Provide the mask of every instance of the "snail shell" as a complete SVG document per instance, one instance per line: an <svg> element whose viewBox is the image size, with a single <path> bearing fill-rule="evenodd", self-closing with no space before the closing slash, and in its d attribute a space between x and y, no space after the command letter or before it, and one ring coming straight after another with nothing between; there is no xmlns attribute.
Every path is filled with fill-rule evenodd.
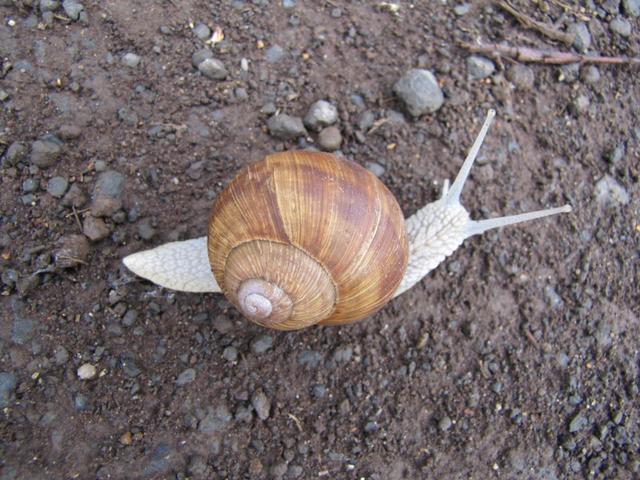
<svg viewBox="0 0 640 480"><path fill-rule="evenodd" d="M314 324L333 325L348 323L367 317L382 307L394 294L404 275L408 259L408 248L403 214L393 195L373 174L355 163L325 153L290 151L271 155L244 169L218 197L214 203L208 229L208 256L216 280L227 297L249 320L267 327L284 330L300 329Z"/></svg>

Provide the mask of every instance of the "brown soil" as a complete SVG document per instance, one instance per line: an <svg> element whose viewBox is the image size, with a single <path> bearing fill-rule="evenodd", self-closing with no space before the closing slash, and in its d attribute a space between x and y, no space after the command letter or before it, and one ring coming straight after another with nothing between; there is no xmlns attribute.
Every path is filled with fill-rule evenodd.
<svg viewBox="0 0 640 480"><path fill-rule="evenodd" d="M460 41L488 40L568 50L521 25L489 2L471 2L469 12L458 17L446 2L400 2L398 15L370 1L303 1L286 10L280 1L85 1L86 22L67 22L61 8L48 26L34 1L0 2L1 89L9 95L0 105L0 153L15 141L27 145L27 156L14 165L4 159L1 171L0 214L2 289L0 335L0 371L13 376L0 421L0 479L343 478L347 479L482 478L636 478L640 475L639 236L640 189L638 182L640 91L637 66L599 66L600 80L592 83L572 69L532 64L533 88L515 87L509 59L488 80L469 80ZM438 196L442 179L453 178L489 106L499 112L462 199L475 219L571 202L575 213L473 238L421 283L366 321L342 328L314 328L292 333L269 332L245 322L221 296L170 292L134 277L120 264L124 255L171 240L204 235L211 200L241 167L274 151L308 144L269 137L263 105L271 101L283 112L302 117L315 100L328 99L339 108L344 155L358 162L377 161L386 168L383 178L407 215ZM96 168L120 171L125 177L124 213L106 219L111 235L92 244L86 263L76 268L31 275L49 267L60 237L81 232L73 211L45 191L49 178L62 175L90 195L98 175ZM557 1L513 3L522 11L563 31L568 24L588 19L593 51L606 55L640 55L640 22L629 16L631 36L625 38L609 30L612 14ZM444 88L445 103L437 113L412 120L393 96L392 85L405 71L418 66L432 70ZM188 26L192 21L223 29L225 40L213 49L230 73L224 81L208 80L191 65L191 54L204 46ZM30 143L64 125L81 127L80 137L64 141L62 156L47 170L29 165ZM631 196L628 204L597 202L595 184L607 173ZM365 108L386 121L371 133L358 134L358 119ZM97 378L83 382L75 372L84 362L97 366ZM273 64L264 59L266 49L281 45L286 56ZM119 60L128 51L143 59L134 69ZM194 368L195 380L177 386L178 375ZM23 181L37 179L41 186L28 198ZM128 124L117 112L125 106L138 118ZM266 332L274 344L261 354L259 347ZM271 405L264 420L257 415L264 400ZM77 210L78 221L89 215L86 204ZM241 58L248 59L249 72L241 72ZM149 131L160 124L166 127L160 135ZM245 88L247 100L233 90ZM140 222L150 222L154 236Z"/></svg>

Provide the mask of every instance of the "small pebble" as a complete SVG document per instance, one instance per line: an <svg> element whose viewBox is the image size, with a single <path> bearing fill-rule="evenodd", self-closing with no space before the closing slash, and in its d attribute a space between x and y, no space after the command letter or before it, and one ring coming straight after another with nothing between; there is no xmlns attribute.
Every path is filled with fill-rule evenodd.
<svg viewBox="0 0 640 480"><path fill-rule="evenodd" d="M198 430L203 433L210 434L222 431L226 428L226 425L232 420L232 416L226 406L222 405L210 411L202 420L199 425Z"/></svg>
<svg viewBox="0 0 640 480"><path fill-rule="evenodd" d="M569 430L571 433L575 433L581 430L586 427L589 423L587 418L580 413L574 416L569 425Z"/></svg>
<svg viewBox="0 0 640 480"><path fill-rule="evenodd" d="M265 60L270 63L274 63L278 62L283 59L285 55L285 51L281 46L277 45L273 45L266 50L265 55Z"/></svg>
<svg viewBox="0 0 640 480"><path fill-rule="evenodd" d="M89 216L84 219L83 225L83 233L92 241L99 241L109 236L111 230L102 219L93 217L94 216Z"/></svg>
<svg viewBox="0 0 640 480"><path fill-rule="evenodd" d="M71 140L79 138L83 130L79 126L70 124L64 124L59 127L58 132L58 136L63 140Z"/></svg>
<svg viewBox="0 0 640 480"><path fill-rule="evenodd" d="M228 361L233 362L237 361L238 355L238 351L235 347L231 346L224 348L223 354L223 358L224 358Z"/></svg>
<svg viewBox="0 0 640 480"><path fill-rule="evenodd" d="M138 230L138 234L141 239L148 241L153 239L156 233L156 231L153 227L151 223L151 218L144 218L139 221L137 226Z"/></svg>
<svg viewBox="0 0 640 480"><path fill-rule="evenodd" d="M574 113L581 115L587 112L589 108L590 103L589 97L585 95L580 95L572 101L571 107Z"/></svg>
<svg viewBox="0 0 640 480"><path fill-rule="evenodd" d="M486 78L492 75L495 70L495 64L489 59L485 57L478 55L472 55L467 58L467 65L468 75L471 80L478 80Z"/></svg>
<svg viewBox="0 0 640 480"><path fill-rule="evenodd" d="M83 206L87 201L87 197L81 187L77 183L73 183L61 201L61 204L66 207L72 207L79 208Z"/></svg>
<svg viewBox="0 0 640 480"><path fill-rule="evenodd" d="M17 385L17 381L16 377L13 373L7 372L0 372L0 408L4 408L9 406L15 391Z"/></svg>
<svg viewBox="0 0 640 480"><path fill-rule="evenodd" d="M130 431L127 431L120 436L119 440L121 444L127 446L132 444L133 439L132 435Z"/></svg>
<svg viewBox="0 0 640 480"><path fill-rule="evenodd" d="M82 380L90 380L95 378L97 374L97 370L95 366L89 363L86 363L78 368L77 373L78 377Z"/></svg>
<svg viewBox="0 0 640 480"><path fill-rule="evenodd" d="M444 101L444 96L435 76L429 70L413 69L403 75L395 84L393 89L395 93L402 101L410 114L415 117L428 113L433 113L441 107Z"/></svg>
<svg viewBox="0 0 640 480"><path fill-rule="evenodd" d="M438 427L443 433L447 431L451 428L452 424L452 420L447 416L446 416L439 420Z"/></svg>
<svg viewBox="0 0 640 480"><path fill-rule="evenodd" d="M600 73L598 68L594 65L587 65L582 69L581 74L583 80L588 84L594 85L600 81Z"/></svg>
<svg viewBox="0 0 640 480"><path fill-rule="evenodd" d="M211 32L210 28L206 25L202 23L198 23L193 29L193 34L194 32L195 36L201 40L208 40L211 36Z"/></svg>
<svg viewBox="0 0 640 480"><path fill-rule="evenodd" d="M340 131L338 127L334 126L330 126L325 128L321 130L318 136L318 143L321 149L327 151L334 151L339 149L341 145L342 141L342 136Z"/></svg>
<svg viewBox="0 0 640 480"><path fill-rule="evenodd" d="M84 6L74 0L64 0L62 4L64 10L67 16L72 20L77 21L80 17L81 12L84 10Z"/></svg>
<svg viewBox="0 0 640 480"><path fill-rule="evenodd" d="M454 7L454 13L458 16L463 16L467 14L470 10L470 5L468 4L461 4Z"/></svg>
<svg viewBox="0 0 640 480"><path fill-rule="evenodd" d="M60 7L60 2L56 0L40 0L39 4L40 6L40 10L43 12L52 12L56 10Z"/></svg>
<svg viewBox="0 0 640 480"><path fill-rule="evenodd" d="M78 393L74 398L74 409L77 411L85 411L88 407L88 399L84 394L80 393Z"/></svg>
<svg viewBox="0 0 640 480"><path fill-rule="evenodd" d="M73 234L62 237L58 242L58 247L53 254L55 266L60 269L73 268L86 263L90 251L90 247L89 243L84 235L74 234Z"/></svg>
<svg viewBox="0 0 640 480"><path fill-rule="evenodd" d="M221 61L214 58L206 58L200 62L197 67L200 72L206 77L210 79L217 80L223 80L227 75L227 71L224 65Z"/></svg>
<svg viewBox="0 0 640 480"><path fill-rule="evenodd" d="M68 187L68 182L65 178L58 176L51 178L47 184L47 192L55 198L62 198L66 192Z"/></svg>
<svg viewBox="0 0 640 480"><path fill-rule="evenodd" d="M27 151L25 145L19 142L13 142L6 150L4 159L9 165L13 166L25 158Z"/></svg>
<svg viewBox="0 0 640 480"><path fill-rule="evenodd" d="M365 161L365 168L371 172L377 177L381 177L385 174L385 170L384 166L383 166L378 163L369 161Z"/></svg>
<svg viewBox="0 0 640 480"><path fill-rule="evenodd" d="M640 0L622 0L622 6L626 15L635 18L640 16Z"/></svg>
<svg viewBox="0 0 640 480"><path fill-rule="evenodd" d="M206 48L204 49L200 49L193 53L192 58L192 65L197 68L200 63L206 59L211 58L213 58L213 54L211 50L210 50Z"/></svg>
<svg viewBox="0 0 640 480"><path fill-rule="evenodd" d="M271 348L273 344L273 337L267 334L263 334L253 339L251 343L251 351L255 354L261 354L265 352Z"/></svg>
<svg viewBox="0 0 640 480"><path fill-rule="evenodd" d="M610 206L617 205L625 205L629 203L630 197L626 189L614 178L607 174L596 183L595 188L595 192L596 200L601 204Z"/></svg>
<svg viewBox="0 0 640 480"><path fill-rule="evenodd" d="M108 170L99 175L93 191L93 199L91 207L91 215L98 217L106 217L112 215L122 208L122 198L124 187L124 176L120 173L113 170Z"/></svg>
<svg viewBox="0 0 640 480"><path fill-rule="evenodd" d="M196 370L192 368L188 368L180 373L176 380L176 384L179 386L183 386L190 383L194 381L196 377Z"/></svg>
<svg viewBox="0 0 640 480"><path fill-rule="evenodd" d="M65 364L68 360L69 358L69 354L67 350L64 346L60 345L56 346L53 353L54 353L54 360L56 364L60 366Z"/></svg>
<svg viewBox="0 0 640 480"><path fill-rule="evenodd" d="M267 125L271 136L282 139L291 139L306 135L307 133L302 121L299 117L293 117L286 114L280 114L269 118Z"/></svg>
<svg viewBox="0 0 640 480"><path fill-rule="evenodd" d="M631 25L629 21L625 19L620 17L616 17L610 22L609 26L610 30L619 35L623 37L629 37L631 34Z"/></svg>
<svg viewBox="0 0 640 480"><path fill-rule="evenodd" d="M34 178L26 178L22 183L22 189L23 193L33 193L37 191L39 187L39 180Z"/></svg>
<svg viewBox="0 0 640 480"><path fill-rule="evenodd" d="M53 135L48 135L32 143L31 154L30 162L38 167L45 169L53 165L59 158L62 152L62 141Z"/></svg>
<svg viewBox="0 0 640 480"><path fill-rule="evenodd" d="M251 399L252 405L256 412L256 413L261 420L265 420L269 417L271 405L269 400L266 396L262 390L257 390L254 394Z"/></svg>
<svg viewBox="0 0 640 480"><path fill-rule="evenodd" d="M316 130L320 128L334 124L338 118L338 112L336 107L330 103L324 100L320 100L312 104L307 114L304 119L304 125L311 129Z"/></svg>
<svg viewBox="0 0 640 480"><path fill-rule="evenodd" d="M591 44L591 35L587 26L585 22L578 22L570 25L567 32L571 35L574 35L574 40L573 44L574 48L580 52L586 52L590 48Z"/></svg>
<svg viewBox="0 0 640 480"><path fill-rule="evenodd" d="M125 54L122 58L122 63L126 66L133 68L138 66L141 61L141 57L134 53L130 52Z"/></svg>

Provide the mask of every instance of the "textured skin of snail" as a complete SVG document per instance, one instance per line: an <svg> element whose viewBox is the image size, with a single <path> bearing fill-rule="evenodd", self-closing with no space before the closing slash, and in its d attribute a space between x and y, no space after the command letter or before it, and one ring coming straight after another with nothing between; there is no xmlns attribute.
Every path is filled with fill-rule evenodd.
<svg viewBox="0 0 640 480"><path fill-rule="evenodd" d="M367 317L379 309L393 296L404 276L408 258L408 248L403 214L395 198L380 180L361 166L326 153L291 151L270 155L240 172L218 197L213 205L208 232L208 254L215 279L225 295L249 320L271 328L286 330L302 328L313 324L334 325L348 323Z"/></svg>

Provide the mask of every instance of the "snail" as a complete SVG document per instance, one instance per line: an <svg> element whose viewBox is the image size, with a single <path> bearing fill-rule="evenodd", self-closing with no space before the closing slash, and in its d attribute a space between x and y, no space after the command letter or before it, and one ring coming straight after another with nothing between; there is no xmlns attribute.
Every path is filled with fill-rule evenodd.
<svg viewBox="0 0 640 480"><path fill-rule="evenodd" d="M292 151L273 154L241 171L214 201L206 237L169 243L124 257L124 265L136 274L166 288L190 292L223 292L247 319L265 327L281 330L294 330L313 325L337 325L349 323L372 315L388 301L409 289L459 247L465 239L495 228L570 211L570 205L474 222L459 201L462 189L495 114L491 109L452 186L445 181L441 198L427 205L405 220L396 199L377 177L357 164L327 153Z"/></svg>

